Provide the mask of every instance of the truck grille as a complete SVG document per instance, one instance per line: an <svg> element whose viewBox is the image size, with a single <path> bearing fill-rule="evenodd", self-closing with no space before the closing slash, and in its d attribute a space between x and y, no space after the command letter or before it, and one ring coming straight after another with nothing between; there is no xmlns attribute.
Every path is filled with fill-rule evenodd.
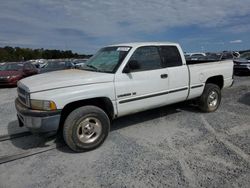
<svg viewBox="0 0 250 188"><path fill-rule="evenodd" d="M29 107L29 93L22 88L20 87L17 88L18 97L19 101L26 106Z"/></svg>

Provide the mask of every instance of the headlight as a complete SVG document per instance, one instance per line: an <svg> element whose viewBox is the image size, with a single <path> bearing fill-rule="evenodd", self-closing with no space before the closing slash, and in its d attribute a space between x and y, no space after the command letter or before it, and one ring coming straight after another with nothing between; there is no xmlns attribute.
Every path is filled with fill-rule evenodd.
<svg viewBox="0 0 250 188"><path fill-rule="evenodd" d="M17 78L19 75L10 75L12 76L8 76L5 78L10 79Z"/></svg>
<svg viewBox="0 0 250 188"><path fill-rule="evenodd" d="M12 78L16 78L20 75L11 75L13 76L9 76Z"/></svg>
<svg viewBox="0 0 250 188"><path fill-rule="evenodd" d="M55 110L57 109L56 104L52 101L41 100L37 100L31 99L30 102L31 108L35 110L41 110L50 111Z"/></svg>

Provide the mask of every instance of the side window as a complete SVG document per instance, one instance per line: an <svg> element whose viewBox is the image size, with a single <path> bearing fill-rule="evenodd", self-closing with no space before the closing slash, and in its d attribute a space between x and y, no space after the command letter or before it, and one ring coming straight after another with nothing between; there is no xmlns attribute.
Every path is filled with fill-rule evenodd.
<svg viewBox="0 0 250 188"><path fill-rule="evenodd" d="M36 69L35 65L31 64L30 64L32 68L32 69Z"/></svg>
<svg viewBox="0 0 250 188"><path fill-rule="evenodd" d="M169 67L182 66L182 61L179 51L176 46L159 46L159 50L162 58L164 67Z"/></svg>
<svg viewBox="0 0 250 188"><path fill-rule="evenodd" d="M27 63L25 64L24 65L24 69L26 70L30 70L31 69L28 63Z"/></svg>
<svg viewBox="0 0 250 188"><path fill-rule="evenodd" d="M130 59L130 61L137 61L139 66L138 69L134 70L133 71L133 72L137 71L142 71L158 69L162 68L161 63L161 59L159 54L158 51L157 47L149 46L145 47L139 47L133 54Z"/></svg>
<svg viewBox="0 0 250 188"><path fill-rule="evenodd" d="M29 69L33 69L33 68L32 64L28 64Z"/></svg>

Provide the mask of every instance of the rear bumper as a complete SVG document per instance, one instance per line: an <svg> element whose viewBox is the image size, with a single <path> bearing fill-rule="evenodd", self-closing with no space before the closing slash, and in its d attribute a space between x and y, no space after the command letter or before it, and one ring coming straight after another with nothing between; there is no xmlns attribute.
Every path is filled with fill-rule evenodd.
<svg viewBox="0 0 250 188"><path fill-rule="evenodd" d="M23 125L33 132L44 132L57 131L59 126L60 118L61 114L61 110L53 111L44 111L32 110L28 108L21 103L20 103L18 99L16 99L15 101L16 111L17 109L17 114L20 126L24 126Z"/></svg>

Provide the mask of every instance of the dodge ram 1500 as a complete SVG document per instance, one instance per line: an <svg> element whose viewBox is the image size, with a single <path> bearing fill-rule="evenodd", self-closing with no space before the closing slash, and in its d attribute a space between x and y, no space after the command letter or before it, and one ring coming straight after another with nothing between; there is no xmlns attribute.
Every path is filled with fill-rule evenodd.
<svg viewBox="0 0 250 188"><path fill-rule="evenodd" d="M201 110L205 112L213 112L219 107L221 100L221 88L230 87L233 83L233 62L229 60L214 62L208 62L188 65L184 57L181 47L176 43L158 42L150 42L146 43L132 43L113 45L102 48L80 69L63 70L39 75L24 79L18 82L18 97L15 102L20 126L24 125L34 132L42 132L55 131L62 132L64 140L71 149L78 152L93 149L101 145L104 141L109 133L111 121L116 118L126 115L186 100L196 99Z"/></svg>

